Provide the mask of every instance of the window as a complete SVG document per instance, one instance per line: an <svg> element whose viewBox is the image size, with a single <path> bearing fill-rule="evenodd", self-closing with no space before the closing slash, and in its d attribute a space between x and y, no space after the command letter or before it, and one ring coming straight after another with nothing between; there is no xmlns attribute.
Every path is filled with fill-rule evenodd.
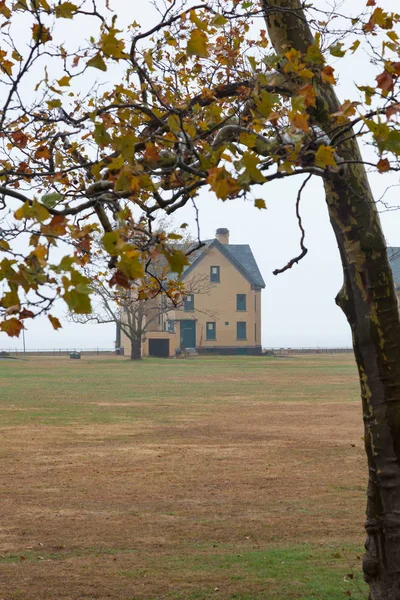
<svg viewBox="0 0 400 600"><path fill-rule="evenodd" d="M255 323L254 328L254 333L255 343L257 340L257 327Z"/></svg>
<svg viewBox="0 0 400 600"><path fill-rule="evenodd" d="M257 297L255 293L254 298L254 311L257 312Z"/></svg>
<svg viewBox="0 0 400 600"><path fill-rule="evenodd" d="M216 323L214 322L207 322L206 325L206 339L209 340L215 340L216 338Z"/></svg>
<svg viewBox="0 0 400 600"><path fill-rule="evenodd" d="M187 295L184 301L184 310L187 311L194 311L194 295L192 294L188 294L190 295Z"/></svg>
<svg viewBox="0 0 400 600"><path fill-rule="evenodd" d="M237 307L236 310L239 311L246 311L246 294L237 294L236 299L236 303Z"/></svg>
<svg viewBox="0 0 400 600"><path fill-rule="evenodd" d="M170 320L168 322L168 332L170 333L174 333L174 321Z"/></svg>
<svg viewBox="0 0 400 600"><path fill-rule="evenodd" d="M246 332L246 322L237 322L237 340L245 340L247 339Z"/></svg>
<svg viewBox="0 0 400 600"><path fill-rule="evenodd" d="M213 282L220 282L220 267L218 266L211 266L210 269L210 281Z"/></svg>

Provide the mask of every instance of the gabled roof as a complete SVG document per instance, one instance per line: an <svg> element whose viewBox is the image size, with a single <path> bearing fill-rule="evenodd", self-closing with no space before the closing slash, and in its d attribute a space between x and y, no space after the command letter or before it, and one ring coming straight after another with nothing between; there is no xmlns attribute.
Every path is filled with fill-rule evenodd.
<svg viewBox="0 0 400 600"><path fill-rule="evenodd" d="M188 256L190 264L184 271L182 279L187 277L205 256L208 250L215 248L219 250L227 259L247 280L253 287L258 289L265 288L265 283L262 276L249 245L223 244L216 239L205 241L203 246Z"/></svg>
<svg viewBox="0 0 400 600"><path fill-rule="evenodd" d="M391 266L396 290L400 287L400 247L389 247L387 249L390 266Z"/></svg>

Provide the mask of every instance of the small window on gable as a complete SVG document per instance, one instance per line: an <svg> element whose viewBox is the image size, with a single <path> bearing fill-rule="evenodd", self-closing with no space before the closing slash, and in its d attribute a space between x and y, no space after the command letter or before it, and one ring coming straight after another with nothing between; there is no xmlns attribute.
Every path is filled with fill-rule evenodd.
<svg viewBox="0 0 400 600"><path fill-rule="evenodd" d="M236 299L237 297L237 311L246 311L246 294L237 294Z"/></svg>
<svg viewBox="0 0 400 600"><path fill-rule="evenodd" d="M246 340L247 338L246 326L246 322L237 322L237 340Z"/></svg>
<svg viewBox="0 0 400 600"><path fill-rule="evenodd" d="M185 299L184 302L184 310L187 311L194 311L194 295L192 294L188 294Z"/></svg>
<svg viewBox="0 0 400 600"><path fill-rule="evenodd" d="M211 266L210 269L210 281L213 282L220 282L220 267L218 266Z"/></svg>
<svg viewBox="0 0 400 600"><path fill-rule="evenodd" d="M216 323L214 322L207 322L206 325L206 339L209 340L215 340L216 338Z"/></svg>

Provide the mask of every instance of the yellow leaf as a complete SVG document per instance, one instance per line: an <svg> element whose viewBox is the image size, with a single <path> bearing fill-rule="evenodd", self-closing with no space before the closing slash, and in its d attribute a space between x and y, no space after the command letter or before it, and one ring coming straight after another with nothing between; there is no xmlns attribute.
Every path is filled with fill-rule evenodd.
<svg viewBox="0 0 400 600"><path fill-rule="evenodd" d="M68 86L70 85L70 81L71 77L65 76L58 80L58 85L63 86Z"/></svg>
<svg viewBox="0 0 400 600"><path fill-rule="evenodd" d="M263 209L267 209L266 204L264 199L256 199L254 202L254 206L259 209L261 210Z"/></svg>
<svg viewBox="0 0 400 600"><path fill-rule="evenodd" d="M187 46L187 53L188 57L193 55L199 57L204 58L208 57L209 53L207 48L208 38L204 32L199 29L194 29L191 33Z"/></svg>
<svg viewBox="0 0 400 600"><path fill-rule="evenodd" d="M315 156L315 165L321 168L325 168L330 166L335 168L336 162L334 156L335 150L330 146L321 145L318 149Z"/></svg>
<svg viewBox="0 0 400 600"><path fill-rule="evenodd" d="M76 5L72 3L67 1L62 3L55 7L55 14L57 18L61 18L72 19L74 13L79 9Z"/></svg>

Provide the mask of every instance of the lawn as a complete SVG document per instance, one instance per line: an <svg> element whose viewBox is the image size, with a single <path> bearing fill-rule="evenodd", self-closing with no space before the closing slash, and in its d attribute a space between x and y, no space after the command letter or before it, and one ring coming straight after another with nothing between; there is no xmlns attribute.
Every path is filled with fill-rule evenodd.
<svg viewBox="0 0 400 600"><path fill-rule="evenodd" d="M355 362L350 355L288 357L200 357L177 360L148 359L137 365L121 357L84 357L80 362L57 357L0 361L0 582L0 600L267 600L342 600L347 597L367 598L361 575L366 470L363 452L361 411Z"/></svg>

